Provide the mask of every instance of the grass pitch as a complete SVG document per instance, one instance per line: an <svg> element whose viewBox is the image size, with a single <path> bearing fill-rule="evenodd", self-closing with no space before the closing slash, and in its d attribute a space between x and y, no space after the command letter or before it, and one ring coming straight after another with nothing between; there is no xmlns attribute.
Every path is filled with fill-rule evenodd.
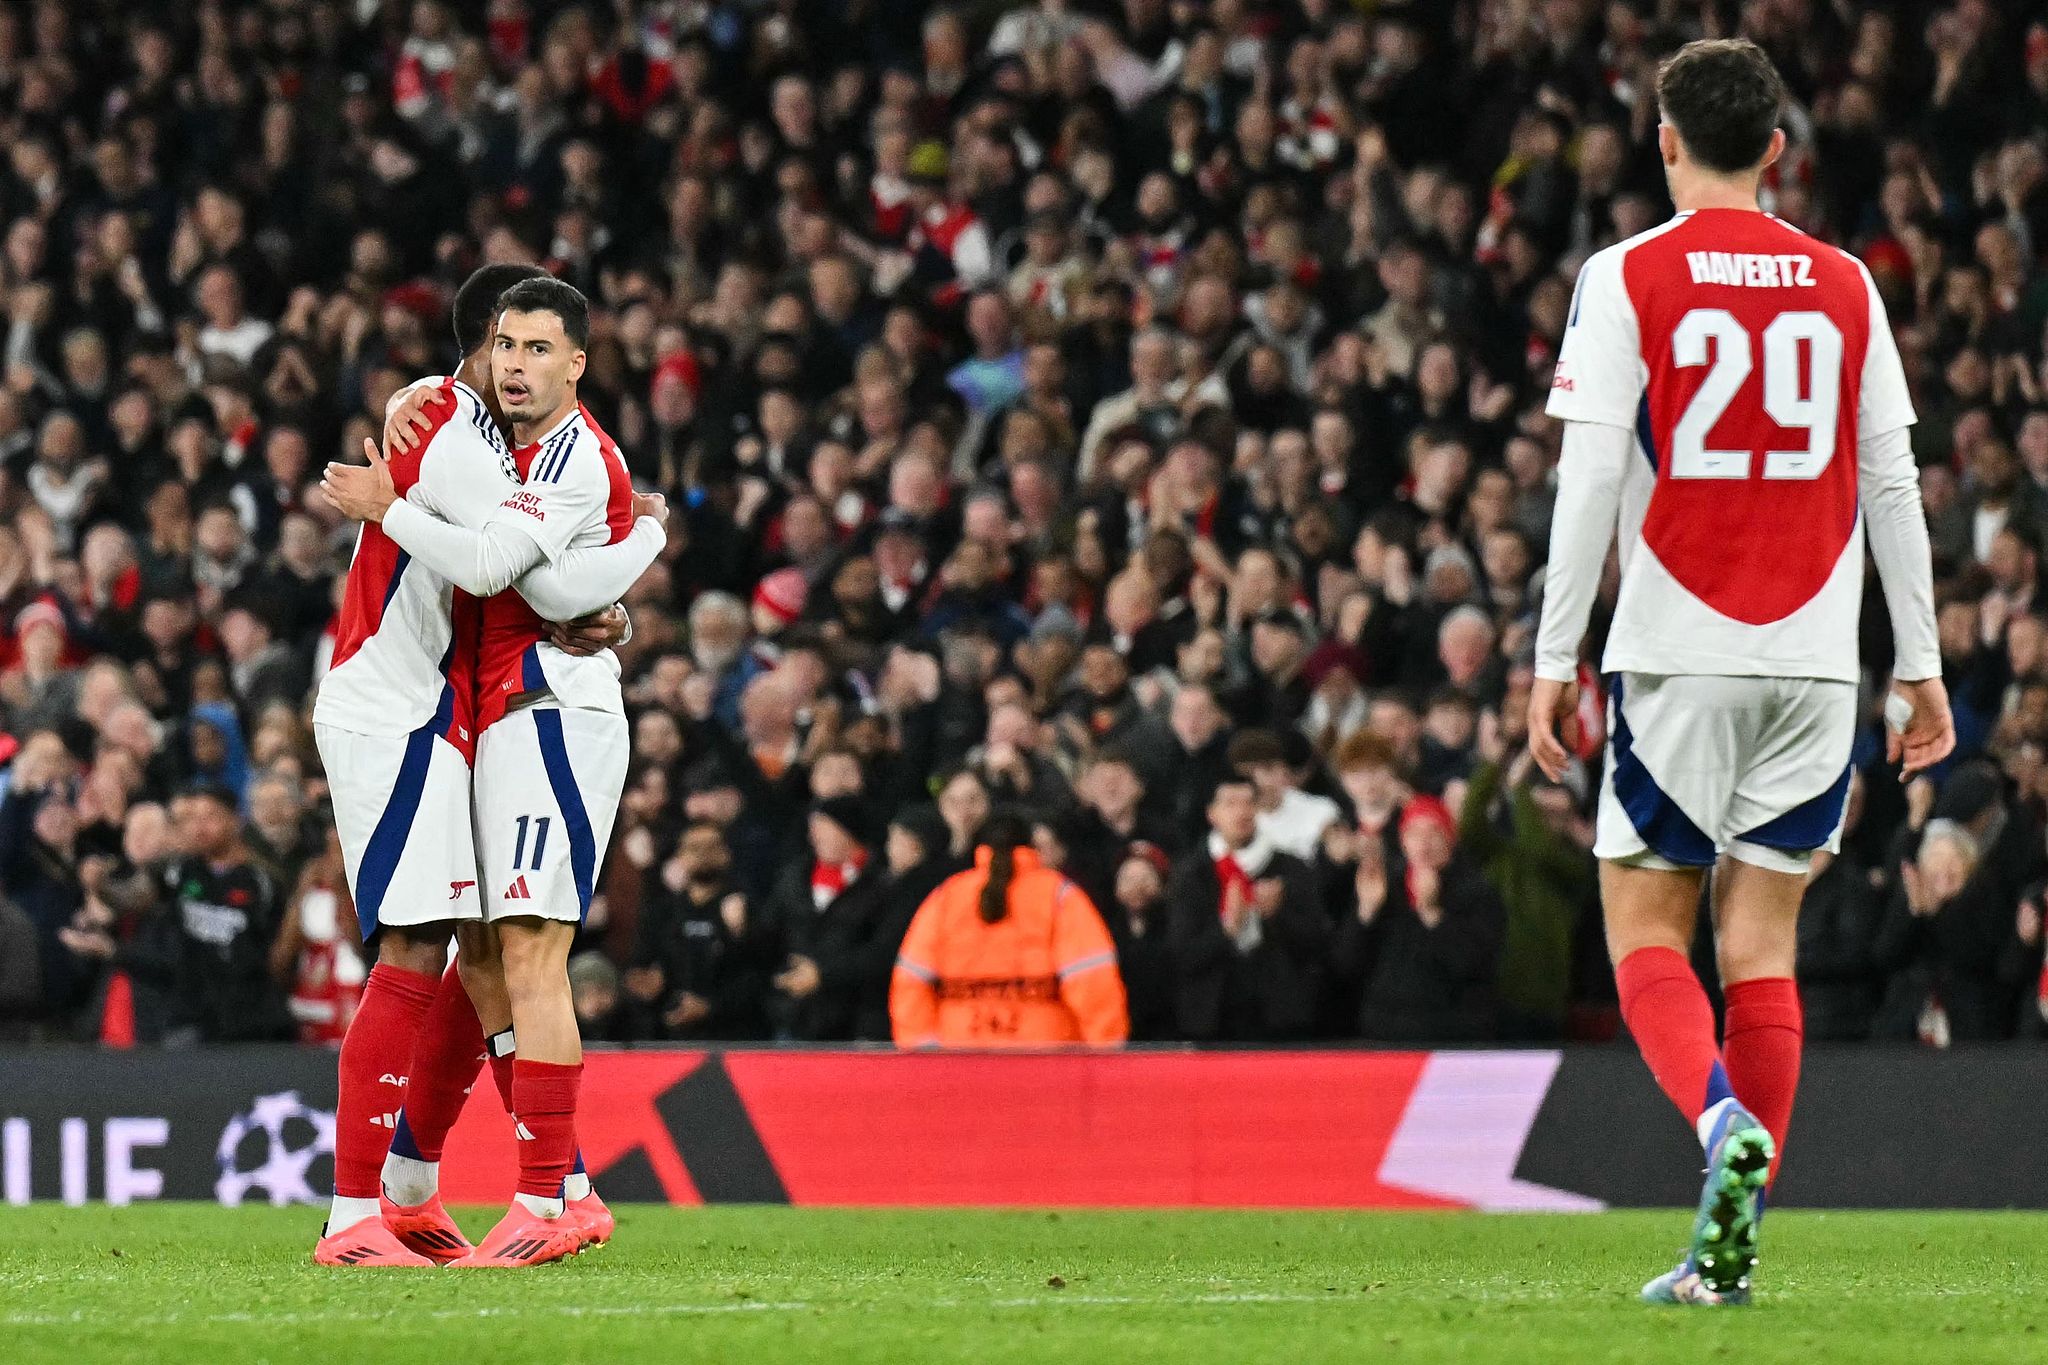
<svg viewBox="0 0 2048 1365"><path fill-rule="evenodd" d="M621 1208L615 1244L558 1266L514 1272L320 1270L309 1263L319 1212L182 1205L73 1209L45 1205L0 1210L0 1356L8 1362L432 1362L436 1365L586 1362L1075 1362L1518 1362L1972 1362L2048 1360L2048 1215L1773 1212L1767 1225L1758 1305L1746 1311L1652 1310L1633 1302L1636 1285L1671 1264L1690 1217L1680 1212L1515 1216L1206 1212L1018 1212ZM461 1221L480 1236L496 1211L465 1210Z"/></svg>

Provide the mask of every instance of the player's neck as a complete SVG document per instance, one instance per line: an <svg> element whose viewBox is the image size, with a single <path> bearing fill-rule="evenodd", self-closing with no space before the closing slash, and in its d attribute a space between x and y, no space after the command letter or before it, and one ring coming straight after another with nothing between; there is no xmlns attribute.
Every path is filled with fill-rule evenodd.
<svg viewBox="0 0 2048 1365"><path fill-rule="evenodd" d="M1753 212L1761 212L1758 197L1758 181L1754 176L1737 178L1701 175L1692 175L1680 180L1674 178L1671 188L1674 206L1680 213L1712 209L1729 209Z"/></svg>
<svg viewBox="0 0 2048 1365"><path fill-rule="evenodd" d="M492 383L492 353L486 345L470 356L463 356L463 361L455 367L455 378L475 390L494 411L498 411L498 392Z"/></svg>
<svg viewBox="0 0 2048 1365"><path fill-rule="evenodd" d="M454 377L477 393L494 420L502 427L504 423L494 385L491 379L488 348L480 348L477 352L462 359L457 368Z"/></svg>
<svg viewBox="0 0 2048 1365"><path fill-rule="evenodd" d="M575 392L572 387L561 405L544 417L528 422L515 421L510 424L514 443L521 446L528 445L554 429L579 405Z"/></svg>

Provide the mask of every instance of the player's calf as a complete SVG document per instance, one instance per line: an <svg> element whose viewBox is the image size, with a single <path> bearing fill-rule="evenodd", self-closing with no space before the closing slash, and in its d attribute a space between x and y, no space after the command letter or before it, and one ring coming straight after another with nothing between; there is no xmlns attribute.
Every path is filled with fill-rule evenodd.
<svg viewBox="0 0 2048 1365"><path fill-rule="evenodd" d="M433 999L445 957L446 928L442 926L438 943L424 930L389 927L384 931L377 964L366 983L363 1000L340 1049L335 1142L335 1194L327 1226L329 1236L379 1215L380 1170L405 1101L413 1043Z"/></svg>

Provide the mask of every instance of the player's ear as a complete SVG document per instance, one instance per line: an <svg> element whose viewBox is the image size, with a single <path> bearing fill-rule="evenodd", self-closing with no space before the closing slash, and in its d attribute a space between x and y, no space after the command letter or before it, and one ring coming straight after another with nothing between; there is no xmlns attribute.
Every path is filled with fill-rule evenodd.
<svg viewBox="0 0 2048 1365"><path fill-rule="evenodd" d="M1658 126L1658 141L1661 160L1667 166L1674 166L1678 163L1681 143L1676 127L1668 123L1660 122Z"/></svg>
<svg viewBox="0 0 2048 1365"><path fill-rule="evenodd" d="M572 382L580 380L585 371L587 363L587 356L584 351L578 350L573 359L570 377Z"/></svg>
<svg viewBox="0 0 2048 1365"><path fill-rule="evenodd" d="M1777 162L1783 153L1787 142L1786 134L1781 127L1774 130L1761 165L1766 168Z"/></svg>

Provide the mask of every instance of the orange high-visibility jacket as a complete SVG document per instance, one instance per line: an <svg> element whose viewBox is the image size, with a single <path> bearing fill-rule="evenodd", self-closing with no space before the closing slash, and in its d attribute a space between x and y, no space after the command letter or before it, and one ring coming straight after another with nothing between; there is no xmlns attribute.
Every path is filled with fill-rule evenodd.
<svg viewBox="0 0 2048 1365"><path fill-rule="evenodd" d="M990 849L976 850L976 865L941 884L920 907L898 952L889 995L894 1042L904 1048L1034 1046L1076 1042L1110 1046L1125 1041L1129 1031L1126 997L1109 932L1089 898L1066 877L1043 866L1032 848L1016 848L1005 918L991 925L981 919L978 902L989 877Z"/></svg>

